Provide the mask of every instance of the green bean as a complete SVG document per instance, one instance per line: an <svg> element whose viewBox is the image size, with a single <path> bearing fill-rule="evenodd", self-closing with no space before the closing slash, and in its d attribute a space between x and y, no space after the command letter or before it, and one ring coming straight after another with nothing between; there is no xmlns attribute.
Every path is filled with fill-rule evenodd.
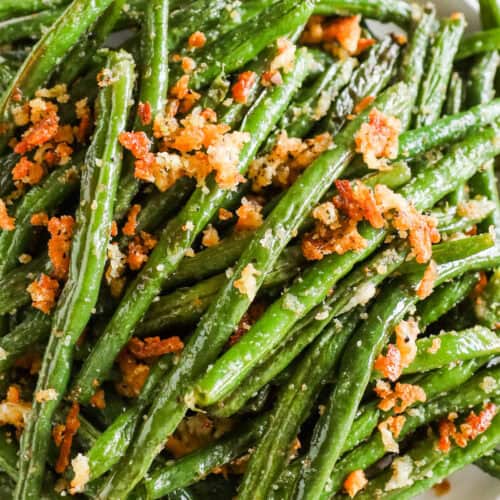
<svg viewBox="0 0 500 500"><path fill-rule="evenodd" d="M155 468L145 479L143 485L144 489L147 493L147 497L153 499L160 498L176 489L191 485L211 472L214 468L225 464L245 453L251 445L262 437L268 422L268 415L263 415L251 421L245 422L236 429L215 442L188 455L179 459Z"/></svg>
<svg viewBox="0 0 500 500"><path fill-rule="evenodd" d="M179 47L180 43L196 30L203 31L208 44L214 41L223 35L254 18L266 9L274 4L278 0L249 0L236 5L227 0L220 2L220 7L218 7L217 2L205 0L206 5L201 7L197 13L179 19L176 28L170 39L175 41L171 46ZM185 48L181 50L181 54L189 55L189 48ZM191 9L194 10L192 2Z"/></svg>
<svg viewBox="0 0 500 500"><path fill-rule="evenodd" d="M499 118L500 108L500 99L496 99L482 105L478 105L466 111L449 116L444 117L435 121L431 124L406 132L400 136L399 147L399 156L404 158L407 157L415 157L434 148L460 140L466 137L470 134L479 130L486 125L493 123Z"/></svg>
<svg viewBox="0 0 500 500"><path fill-rule="evenodd" d="M0 182L0 196L3 197L9 194L14 191L15 187L12 177L12 170L19 160L20 156L14 153L12 153L7 155L1 159Z"/></svg>
<svg viewBox="0 0 500 500"><path fill-rule="evenodd" d="M100 477L121 459L130 443L133 437L136 428L139 422L143 411L155 399L159 383L171 367L172 359L171 355L165 355L154 364L137 400L117 417L94 442L86 454L89 461L90 479L92 481Z"/></svg>
<svg viewBox="0 0 500 500"><path fill-rule="evenodd" d="M4 92L15 75L15 70L6 62L0 60L0 93Z"/></svg>
<svg viewBox="0 0 500 500"><path fill-rule="evenodd" d="M314 13L320 15L324 15L328 16L333 15L347 16L355 14L359 14L365 17L386 22L393 22L402 26L407 26L415 15L419 14L411 9L413 8L404 1L396 0L386 0L382 2L378 0L318 0L315 6Z"/></svg>
<svg viewBox="0 0 500 500"><path fill-rule="evenodd" d="M448 96L445 107L446 114L453 115L460 112L463 106L465 94L464 81L458 73L454 72L451 77L448 92ZM447 197L447 201L450 205L457 206L467 201L468 197L468 187L464 184Z"/></svg>
<svg viewBox="0 0 500 500"><path fill-rule="evenodd" d="M224 100L216 109L220 124L224 123L232 128L236 128L241 122L244 116L253 105L258 97L263 88L261 78L256 78L254 84L249 88L247 98L245 103L238 103L231 99ZM251 71L260 77L267 69L271 61L276 56L276 48L273 44L259 53L257 57L249 62L243 69L245 71ZM306 77L311 75L317 66L317 54L314 50L309 50L312 57L308 66L308 74ZM289 40L295 43L302 31L303 26L301 25L288 35Z"/></svg>
<svg viewBox="0 0 500 500"><path fill-rule="evenodd" d="M141 209L137 217L136 233L140 233L141 231L154 232L164 224L168 218L181 208L193 191L195 186L193 179L187 178L181 178L169 189L165 192L161 192L156 189L154 189L141 200ZM119 244L123 249L129 243L131 237L122 234Z"/></svg>
<svg viewBox="0 0 500 500"><path fill-rule="evenodd" d="M499 60L498 52L496 52L479 57L472 67L470 72L467 90L467 100L469 105L487 102L494 94L494 81ZM497 184L493 162L489 162L471 179L470 186L473 194L479 194L485 196L495 204L495 210L480 224L479 229L486 232L491 224L495 225L496 234L500 236L500 204Z"/></svg>
<svg viewBox="0 0 500 500"><path fill-rule="evenodd" d="M454 206L442 209L437 209L432 211L432 216L437 218L439 230L441 234L445 233L450 234L463 232L484 221L495 209L495 204L491 201L484 197L478 196L471 200L460 203L460 207Z"/></svg>
<svg viewBox="0 0 500 500"><path fill-rule="evenodd" d="M447 115L453 115L460 112L462 108L464 100L465 92L464 85L464 81L458 72L453 72L451 76L445 110Z"/></svg>
<svg viewBox="0 0 500 500"><path fill-rule="evenodd" d="M414 467L410 478L412 484L385 492L384 499L391 500L408 500L413 498L421 492L442 481L456 471L473 462L494 449L500 438L500 415L496 415L488 429L477 438L469 442L465 448L454 446L447 455L435 449L435 437L426 440L416 449L414 454L410 449L409 457ZM373 498L373 491L385 485L379 481L373 481L366 490L359 494L359 500L365 500ZM381 479L386 480L385 475Z"/></svg>
<svg viewBox="0 0 500 500"><path fill-rule="evenodd" d="M307 346L339 315L350 311L357 306L364 305L372 298L381 282L403 263L408 253L404 247L394 245L381 251L367 262L362 263L336 286L335 293L321 304L313 309L290 330L282 344L252 370L243 383L239 386L227 397L218 402L214 407L210 408L210 412L220 417L228 417L240 410L245 403L250 397L289 365L300 353Z"/></svg>
<svg viewBox="0 0 500 500"><path fill-rule="evenodd" d="M47 8L47 0L5 0L0 7L0 19L3 19L15 17L16 15L29 14L40 11ZM61 5L66 5L71 2L68 0L51 0L50 5L51 8L57 7Z"/></svg>
<svg viewBox="0 0 500 500"><path fill-rule="evenodd" d="M391 78L393 70L400 52L399 46L393 42L390 37L387 37L379 43L371 48L365 61L354 71L349 85L342 90L333 103L327 114L320 122L317 127L319 132L328 132L332 134L337 134L347 121L347 116L352 113L356 104L367 96L371 95L376 96L387 84Z"/></svg>
<svg viewBox="0 0 500 500"><path fill-rule="evenodd" d="M157 443L161 443L173 429L185 411L185 407L177 402L176 395L185 390L187 381L200 374L217 355L250 302L249 297L235 292L234 282L249 261L264 272L258 277L256 289L260 286L267 270L271 267L286 243L291 238L293 230L297 228L305 214L297 199L286 197L303 183L300 178L292 187L255 235L240 260L237 268L207 312L198 329L185 347L181 361L166 382L162 392L162 397L155 403L145 423L144 429L140 431L136 443L145 442L152 453L144 454L144 446L134 446L128 456L142 455L140 459L132 461L138 465L132 477L142 477L151 458L157 448ZM351 154L348 149L339 147L338 157L334 154L331 168L334 173ZM324 171L325 159L319 161L320 168L311 167L305 171L305 180L317 179L318 170ZM265 234L268 229L275 231L282 230L283 234L277 241L273 238L267 246L261 245L261 240L267 241ZM114 474L104 491L112 491L112 485L116 489L119 475L128 475L125 470L119 474ZM299 188L297 197L308 205L309 199L322 195L314 189L309 198L303 198ZM227 318L222 324L219 311L224 311ZM169 426L165 425L164 413L169 416ZM229 313L220 306L228 304ZM182 385L176 382L179 376L183 381ZM172 404L177 408L170 412ZM352 136L347 142L352 141ZM156 423L162 422L161 426Z"/></svg>
<svg viewBox="0 0 500 500"><path fill-rule="evenodd" d="M470 35L463 39L455 56L455 60L459 61L481 53L493 51L500 49L500 30L499 26L494 28L482 31L478 31Z"/></svg>
<svg viewBox="0 0 500 500"><path fill-rule="evenodd" d="M74 0L35 46L19 70L16 76L0 99L0 120L4 126L0 135L0 154L4 149L6 144L14 132L11 114L11 107L14 102L14 96L20 92L25 100L32 97L37 89L46 83L55 70L58 63L77 42L82 35L105 10L110 5L112 0L98 0L91 2L84 0ZM2 7L8 10L8 5Z"/></svg>
<svg viewBox="0 0 500 500"><path fill-rule="evenodd" d="M110 368L115 357L128 340L134 328L161 290L163 284L171 273L177 268L184 254L213 215L226 195L226 191L217 185L214 178L210 177L205 187L198 187L180 213L167 224L156 247L151 254L148 261L135 280L129 286L121 302L90 355L86 360L74 384L73 393L80 401L88 401L94 390L94 380L100 380ZM263 94L246 118L240 129L243 132L253 132L251 137L244 146L240 155L238 170L244 173L259 147L278 119L305 75L305 66L307 54L301 51L297 56L295 69L285 76L283 85L271 88ZM129 307L132 302L134 307Z"/></svg>
<svg viewBox="0 0 500 500"><path fill-rule="evenodd" d="M27 264L17 267L7 274L0 282L0 314L10 313L23 306L30 303L31 299L26 289L31 282L38 278L40 273L50 274L53 270L52 265L46 254L32 260Z"/></svg>
<svg viewBox="0 0 500 500"><path fill-rule="evenodd" d="M302 469L295 493L298 498L319 498L324 490L328 491L329 476L342 450L356 413L357 408L369 380L370 372L367 368L372 366L376 356L380 351L393 328L402 320L409 310L417 301L414 291L403 281L392 283L379 297L369 312L366 320L354 334L345 350L340 363L337 382L325 410L316 424L305 464Z"/></svg>
<svg viewBox="0 0 500 500"><path fill-rule="evenodd" d="M172 290L181 285L190 284L226 270L235 263L253 236L253 232L247 231L235 232L222 240L219 245L207 248L197 253L192 257L185 257L181 262L177 270L168 277L164 283L163 290Z"/></svg>
<svg viewBox="0 0 500 500"><path fill-rule="evenodd" d="M136 114L133 125L134 131L143 131L152 139L152 130L154 118L161 115L164 111L168 88L168 52L169 20L169 6L167 0L153 0L147 3L142 29L140 51L141 65L140 69L141 73L139 95L139 103L149 104L151 112L152 122L147 124L142 123L140 116ZM126 153L122 177L120 181L115 208L115 217L118 221L125 216L133 198L139 190L139 183L134 174L134 159L130 153Z"/></svg>
<svg viewBox="0 0 500 500"><path fill-rule="evenodd" d="M417 305L417 313L419 328L423 331L429 324L433 323L467 297L471 292L478 281L478 275L474 273L469 273L449 283L445 283L435 290L432 295Z"/></svg>
<svg viewBox="0 0 500 500"><path fill-rule="evenodd" d="M500 268L496 268L489 278L488 283L485 288L475 300L474 303L474 311L479 322L483 325L492 329L498 329L500 314Z"/></svg>
<svg viewBox="0 0 500 500"><path fill-rule="evenodd" d="M312 86L304 89L290 107L281 120L281 129L286 130L289 137L305 137L310 132L316 121L322 118L325 111L323 111L324 107L328 109L340 90L349 82L355 65L355 60L351 58L347 58L346 60L337 62L330 65L316 80Z"/></svg>
<svg viewBox="0 0 500 500"><path fill-rule="evenodd" d="M10 368L15 361L21 356L29 351L35 345L42 340L46 340L50 332L51 322L51 317L41 312L37 312L30 316L20 323L0 339L0 347L3 351L3 355L0 361L0 373L3 373Z"/></svg>
<svg viewBox="0 0 500 500"><path fill-rule="evenodd" d="M81 155L71 162L55 170L45 178L42 182L31 189L21 200L14 213L16 220L15 230L9 231L3 231L0 235L0 253L1 257L0 268L0 277L4 277L6 273L18 265L18 259L29 243L33 232L31 221L31 215L40 212L50 212L62 203L78 189L81 164Z"/></svg>
<svg viewBox="0 0 500 500"><path fill-rule="evenodd" d="M211 83L209 87L206 92L202 96L200 102L200 106L204 109L209 108L214 110L227 98L230 88L230 81L228 77L225 72L221 72Z"/></svg>
<svg viewBox="0 0 500 500"><path fill-rule="evenodd" d="M320 419L315 430L309 455L308 467L303 469L301 478L298 484L297 493L298 497L316 498L327 484L329 474L339 456L354 418L357 407L370 377L364 367L371 365L387 338L391 324L394 325L394 321L401 319L404 314L416 301L416 297L406 287L402 286L386 291L371 309L372 321L368 320L356 333L351 342L352 349L347 349L342 361L339 379L329 403L327 410ZM455 265L442 269L439 265L437 285L468 270ZM419 182L417 180L402 189L409 194ZM358 348L357 341L366 347L362 349ZM417 205L426 203L422 197ZM476 166L481 162L478 158ZM434 191L437 184L433 184ZM429 170L423 174L428 175Z"/></svg>
<svg viewBox="0 0 500 500"><path fill-rule="evenodd" d="M441 367L453 362L462 361L484 356L498 354L500 351L500 338L492 331L484 327L478 325L469 329L458 332L443 332L439 334L423 338L417 340L417 356L409 366L403 370L403 374L421 373ZM437 339L439 339L439 348L435 353L429 354L432 344Z"/></svg>
<svg viewBox="0 0 500 500"><path fill-rule="evenodd" d="M0 43L12 43L19 40L28 39L39 39L43 34L63 12L64 8L56 8L54 9L49 9L25 16L10 18L0 22Z"/></svg>
<svg viewBox="0 0 500 500"><path fill-rule="evenodd" d="M415 117L415 126L420 127L432 124L440 115L444 103L446 98L446 93L451 75L452 71L453 59L456 52L465 27L465 19L463 15L458 15L448 19L441 21L440 29L432 45L427 64L426 74L421 86L417 102L418 113Z"/></svg>
<svg viewBox="0 0 500 500"><path fill-rule="evenodd" d="M491 392L486 393L481 387L485 377L492 377L496 382L500 381L500 371L497 367L479 372L461 386L453 391L432 401L419 404L413 407L412 412L405 414L405 421L403 427L396 439L399 442L419 427L447 415L451 412L462 412L473 406L480 404L486 399L495 398L500 395L498 387ZM387 454L380 432L376 432L369 440L356 448L337 463L330 477L331 490L320 498L328 498L331 494L341 489L342 482L348 473L358 469L365 469Z"/></svg>
<svg viewBox="0 0 500 500"><path fill-rule="evenodd" d="M7 474L2 472L0 475L0 495L4 498L12 498L14 492L15 486L15 481Z"/></svg>
<svg viewBox="0 0 500 500"><path fill-rule="evenodd" d="M57 75L57 79L62 82L71 83L81 74L85 72L92 66L93 58L88 55L93 54L101 47L115 27L119 19L125 4L125 0L114 0L104 12L79 44L75 45L69 52L62 63Z"/></svg>
<svg viewBox="0 0 500 500"><path fill-rule="evenodd" d="M30 416L22 436L21 445L19 478L16 490L16 498L35 498L40 490L45 467L45 462L51 431L51 418L65 391L69 379L73 348L89 319L98 297L99 287L105 264L107 247L112 221L113 203L121 167L121 148L118 141L118 135L125 128L134 82L134 66L131 56L125 52L109 52L107 68L116 75L116 81L101 90L97 104L100 118L85 160L85 168L82 173L80 201L77 217L77 227L72 243L69 276L55 311L52 324L52 334L45 352L35 394L48 390L55 392L55 397L42 403L35 396Z"/></svg>
<svg viewBox="0 0 500 500"><path fill-rule="evenodd" d="M227 296L233 296L232 303L243 303L243 297L236 292L233 279L239 278L243 270L250 262L262 275L256 278L257 288L262 282L263 277L272 264L270 258L272 254L262 246L262 240L275 235L269 246L278 250L277 255L309 212L311 206L317 203L328 187L328 184L321 183L321 179L336 179L346 167L354 155L354 134L369 115L369 108L356 119L340 134L336 138L337 147L324 153L311 165L286 193L258 231L240 259L233 278L227 284ZM231 381L227 387L221 372L231 377L235 373L231 370L227 371L227 366L233 363L232 355L235 350L229 349L196 387L196 401L203 406L211 404L230 392L235 382ZM378 100L376 106L396 112L404 107L403 96L407 96L405 84L401 84L394 87ZM209 397L205 389L207 386L214 390L217 399L213 400L213 393ZM293 313L290 301L287 306L289 311ZM241 371L239 377L243 377L247 374ZM249 297L246 298L247 307L250 302ZM281 339L276 337L275 344ZM214 319L221 315L217 314ZM221 365L225 366L220 370ZM232 328L232 324L227 325Z"/></svg>
<svg viewBox="0 0 500 500"><path fill-rule="evenodd" d="M176 290L171 294L160 297L158 301L153 303L143 319L134 330L134 334L143 335L161 331L175 325L195 324L209 306L216 296L218 291L225 285L227 278L225 274L219 274L200 282L189 288ZM304 261L300 247L290 247L284 250L270 272L266 274L262 287L266 289L285 283L294 277L299 271Z"/></svg>
<svg viewBox="0 0 500 500"><path fill-rule="evenodd" d="M334 369L344 347L359 321L359 311L355 311L332 323L323 331L321 336L312 344L294 371L287 383L281 390L271 412L268 425L249 461L238 492L238 498L244 499L267 499L272 484L286 464L290 447L299 430L301 425L310 412L318 393L326 378Z"/></svg>
<svg viewBox="0 0 500 500"><path fill-rule="evenodd" d="M482 25L486 28L490 28L500 26L500 6L496 0L479 0L481 20Z"/></svg>
<svg viewBox="0 0 500 500"><path fill-rule="evenodd" d="M420 86L425 70L425 64L430 40L435 29L436 19L435 9L433 5L426 5L422 11L421 15L413 19L412 27L408 44L404 50L399 73L399 77L409 85L412 91L411 100L411 105L406 115L402 121L406 127L410 124L418 96Z"/></svg>
<svg viewBox="0 0 500 500"><path fill-rule="evenodd" d="M475 465L481 468L485 472L494 477L500 480L500 452L495 449L489 454L484 455L480 459L475 461Z"/></svg>
<svg viewBox="0 0 500 500"><path fill-rule="evenodd" d="M490 233L484 233L472 237L461 239L446 241L435 246L435 254L433 251L433 258L436 263L446 265L447 262L454 262L466 259L471 256L477 257L479 253L493 249L495 246L495 239ZM424 270L426 266L413 261L409 261L402 265L398 271L404 274L416 273ZM477 269L470 269L473 270L483 269L480 267Z"/></svg>
<svg viewBox="0 0 500 500"><path fill-rule="evenodd" d="M426 395L426 401L431 401L444 394L459 387L468 381L480 367L486 363L489 358L480 358L457 364L456 366L447 366L437 370L428 373L418 380L418 386L422 388ZM373 431L376 427L379 421L381 413L375 401L363 405L359 408L358 415L354 421L341 453L345 454L370 437Z"/></svg>
<svg viewBox="0 0 500 500"><path fill-rule="evenodd" d="M497 244L492 247L462 259L453 260L448 263L438 265L439 271L443 276L450 277L455 277L454 273L455 269L459 268L465 272L483 271L493 269L500 265L500 250Z"/></svg>
<svg viewBox="0 0 500 500"><path fill-rule="evenodd" d="M17 448L14 443L12 437L8 437L3 430L0 433L0 469L6 473L7 473L9 477L15 481L17 481L18 476L17 463Z"/></svg>
<svg viewBox="0 0 500 500"><path fill-rule="evenodd" d="M485 196L493 203L494 209L482 221L479 225L479 229L482 231L487 231L492 225L498 238L500 234L500 202L497 181L493 162L488 162L480 170L477 175L472 178L470 182L470 187L473 194Z"/></svg>
<svg viewBox="0 0 500 500"><path fill-rule="evenodd" d="M272 304L247 334L234 346L221 357L201 381L196 384L197 401L203 405L210 404L231 391L257 362L277 345L292 326L324 298L339 278L349 271L353 265L372 253L380 244L387 233L383 230L377 230L362 224L359 231L367 241L366 247L359 252L327 257L306 269L301 278L294 283L282 297ZM494 131L490 128L480 140L479 135L466 140L458 146L433 169L424 170L399 192L421 209L427 208L454 189L455 183L462 182L472 175L484 159L496 154L496 148L490 140L494 135ZM459 175L455 172L457 159L462 157L461 164L465 157L470 157L472 162L465 164ZM449 173L451 169L455 174L451 181L449 175L441 176ZM237 370L231 367L238 365ZM441 180L446 178L446 184Z"/></svg>
<svg viewBox="0 0 500 500"><path fill-rule="evenodd" d="M494 51L482 55L477 58L470 70L469 78L467 82L466 91L466 102L468 106L473 106L482 103L489 103L495 96L495 92L494 88L495 78L499 62L499 57L498 52Z"/></svg>
<svg viewBox="0 0 500 500"><path fill-rule="evenodd" d="M198 89L209 83L223 70L228 73L234 72L245 65L267 46L281 36L288 34L304 24L312 11L313 2L309 0L298 3L293 0L279 0L246 23L223 35L213 42L206 45L198 51L196 55L197 69L191 74L190 85L193 89ZM175 81L182 75L181 68L172 68L172 80Z"/></svg>

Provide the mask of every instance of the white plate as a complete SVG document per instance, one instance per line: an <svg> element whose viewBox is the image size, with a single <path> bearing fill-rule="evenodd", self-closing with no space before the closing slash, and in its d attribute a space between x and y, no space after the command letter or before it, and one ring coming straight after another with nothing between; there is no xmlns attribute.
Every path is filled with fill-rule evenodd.
<svg viewBox="0 0 500 500"><path fill-rule="evenodd" d="M416 500L435 500L439 499L448 500L500 500L500 481L484 473L475 466L470 466L452 475L449 479L452 488L448 494L438 497L431 491L418 496ZM460 11L466 15L468 31L474 31L479 29L480 25L478 13L478 2L475 0L434 0L440 16L448 15L453 12Z"/></svg>

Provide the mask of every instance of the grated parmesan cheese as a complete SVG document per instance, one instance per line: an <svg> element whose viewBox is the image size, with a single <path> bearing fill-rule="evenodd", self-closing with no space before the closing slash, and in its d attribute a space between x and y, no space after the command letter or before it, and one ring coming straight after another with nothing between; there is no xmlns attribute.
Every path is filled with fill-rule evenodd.
<svg viewBox="0 0 500 500"><path fill-rule="evenodd" d="M411 478L411 474L413 470L413 463L412 459L408 455L403 457L399 457L394 460L391 466L393 472L392 476L385 486L385 491L389 491L411 485L414 482Z"/></svg>
<svg viewBox="0 0 500 500"><path fill-rule="evenodd" d="M89 461L87 457L80 453L70 462L74 472L74 477L70 483L70 493L74 494L83 492L86 485L90 479L90 472Z"/></svg>
<svg viewBox="0 0 500 500"><path fill-rule="evenodd" d="M35 393L35 400L39 403L45 403L45 402L57 400L58 394L53 388L52 388L41 390Z"/></svg>

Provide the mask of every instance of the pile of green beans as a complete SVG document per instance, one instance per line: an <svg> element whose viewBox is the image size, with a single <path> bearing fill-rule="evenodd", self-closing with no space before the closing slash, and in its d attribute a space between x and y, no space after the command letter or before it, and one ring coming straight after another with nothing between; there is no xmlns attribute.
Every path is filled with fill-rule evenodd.
<svg viewBox="0 0 500 500"><path fill-rule="evenodd" d="M439 20L432 1L423 7L400 0L129 0L3 0L0 6L0 353L0 497L27 500L75 495L96 500L157 499L326 500L330 498L412 498L470 463L500 479L500 204L494 163L500 154L500 98L496 79L500 57L500 1L479 0L483 30L464 35L467 21L460 12ZM332 239L354 217L361 245L310 260L303 244L319 227L317 206L321 204L333 219ZM368 213L382 190L390 189L402 205L384 212L384 223L371 225ZM461 433L476 414L484 418L460 446L452 437L449 451L441 447L445 419ZM383 168L374 170L361 142L367 132L383 142ZM431 224L440 235L427 262L417 262L415 249ZM405 33L364 42L371 37L369 20L397 24ZM68 241L54 230L58 218L71 215L75 222ZM18 174L26 160L42 168L39 182ZM48 154L68 133L69 159ZM237 183L230 189L218 180L230 163ZM238 148L224 142L233 132L244 138ZM354 200L362 183L374 197ZM403 463L408 476L403 484L397 481ZM408 219L419 228L397 230ZM158 181L176 177L164 191ZM60 273L61 259L69 264L66 275ZM144 259L138 270L133 264L136 255ZM254 206L249 225L244 211ZM353 206L345 202L350 184ZM48 280L54 291L39 287Z"/></svg>

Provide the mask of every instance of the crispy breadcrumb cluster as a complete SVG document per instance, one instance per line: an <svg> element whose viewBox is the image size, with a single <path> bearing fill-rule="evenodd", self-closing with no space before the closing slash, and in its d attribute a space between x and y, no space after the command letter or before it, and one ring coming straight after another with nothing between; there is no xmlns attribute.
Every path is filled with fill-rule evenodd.
<svg viewBox="0 0 500 500"><path fill-rule="evenodd" d="M189 36L188 41L188 47L192 49L198 49L204 47L207 41L206 36L203 32L199 31L196 31Z"/></svg>
<svg viewBox="0 0 500 500"><path fill-rule="evenodd" d="M31 409L31 402L22 401L19 387L15 385L10 385L7 392L6 397L0 404L0 426L11 425L15 427L18 432L22 431L29 416Z"/></svg>
<svg viewBox="0 0 500 500"><path fill-rule="evenodd" d="M216 246L220 243L220 239L219 234L216 228L211 224L209 224L202 234L202 242L201 240L202 245L208 248Z"/></svg>
<svg viewBox="0 0 500 500"><path fill-rule="evenodd" d="M79 125L62 124L59 114L59 104L66 104L69 100L66 84L59 84L50 89L39 89L35 94L34 98L22 104L15 104L11 110L15 127L24 127L20 139L13 138L9 143L13 150L21 156L12 170L12 175L15 185L19 189L24 185L34 185L39 183L54 166L64 165L71 161L75 142L84 142L90 133L91 127L91 113L86 98L75 103L75 111L76 117L79 121Z"/></svg>
<svg viewBox="0 0 500 500"><path fill-rule="evenodd" d="M382 380L378 380L374 389L374 391L380 399L378 406L381 410L386 412L392 410L396 414L400 414L405 412L407 408L413 405L417 402L426 402L426 395L424 390L418 385L401 383L397 382L392 389L390 383Z"/></svg>
<svg viewBox="0 0 500 500"><path fill-rule="evenodd" d="M57 424L53 429L53 438L56 445L59 449L59 453L55 468L56 472L62 474L67 468L70 462L72 442L80 426L79 415L80 408L78 402L74 402L67 414L65 424Z"/></svg>
<svg viewBox="0 0 500 500"><path fill-rule="evenodd" d="M142 268L142 267L148 259L151 251L153 250L157 243L157 239L150 234L142 230L139 235L134 236L133 240L128 245L127 264L132 271L136 271Z"/></svg>
<svg viewBox="0 0 500 500"><path fill-rule="evenodd" d="M140 204L134 204L129 210L127 216L127 220L125 224L122 229L123 234L127 236L133 236L136 232L137 223L137 218L142 208Z"/></svg>
<svg viewBox="0 0 500 500"><path fill-rule="evenodd" d="M120 136L120 143L135 156L135 177L144 181L153 183L162 191L168 190L180 177L191 177L196 179L199 185L203 185L209 174L214 173L216 182L224 189L232 189L245 179L239 174L237 167L241 150L249 138L248 134L240 132L231 132L227 125L217 123L217 116L213 110L197 108L180 120L175 118L176 110L170 107L170 113L156 119L153 127L155 136L160 142L160 151L155 154L151 152L152 144L144 132L123 132Z"/></svg>
<svg viewBox="0 0 500 500"><path fill-rule="evenodd" d="M368 481L363 470L359 469L352 472L348 475L344 481L343 485L344 489L349 496L351 498L355 497L356 494L365 488L368 483Z"/></svg>
<svg viewBox="0 0 500 500"><path fill-rule="evenodd" d="M247 264L242 270L240 278L234 281L234 287L239 290L242 295L247 295L252 301L257 291L257 285L256 276L259 276L261 273L251 264Z"/></svg>
<svg viewBox="0 0 500 500"><path fill-rule="evenodd" d="M395 414L390 416L381 422L378 427L384 447L387 452L399 453L399 446L396 440L399 436L403 428L407 418L402 414L411 406L418 402L426 402L426 395L422 388L416 385L408 384L396 383L393 390L389 383L378 379L374 392L381 398L378 407L385 412L391 411Z"/></svg>
<svg viewBox="0 0 500 500"><path fill-rule="evenodd" d="M260 227L263 223L263 218L262 211L263 207L259 200L253 197L251 198L243 197L241 203L240 207L235 211L238 218L235 227L235 231L253 231Z"/></svg>
<svg viewBox="0 0 500 500"><path fill-rule="evenodd" d="M307 45L321 45L324 50L341 59L355 55L359 55L376 43L375 39L369 38L363 38L360 23L362 17L358 15L333 19L328 19L323 16L314 15L310 17L304 31L301 36L300 42Z"/></svg>
<svg viewBox="0 0 500 500"><path fill-rule="evenodd" d="M283 81L282 73L288 73L293 69L295 61L296 45L287 38L285 36L277 39L277 54L271 61L268 69L263 74L261 78L261 84L266 87L274 85L281 85Z"/></svg>
<svg viewBox="0 0 500 500"><path fill-rule="evenodd" d="M402 128L400 120L391 116L386 115L375 107L370 111L367 122L363 123L355 136L356 152L362 154L364 161L370 169L383 170L389 168L388 160L397 158L399 149L399 138ZM365 106L370 105L365 102ZM359 107L363 101L358 104Z"/></svg>
<svg viewBox="0 0 500 500"><path fill-rule="evenodd" d="M373 191L360 181L337 180L335 184L339 194L330 202L326 202L315 208L312 215L316 222L315 230L305 235L302 241L303 254L309 260L320 260L326 255L336 253L341 255L349 251L357 251L366 247L366 241L358 231L358 223L365 220L373 227L379 229L389 224L396 230L401 238L407 238L418 263L428 262L432 255L432 244L440 242L440 236L436 228L438 223L434 218L421 214L404 198L383 185L377 185ZM421 291L422 295L428 291L428 283L434 276L428 275Z"/></svg>
<svg viewBox="0 0 500 500"><path fill-rule="evenodd" d="M380 372L385 377L393 382L399 379L402 373L404 368L408 367L413 361L417 354L417 349L416 340L419 333L418 323L412 318L402 321L395 327L396 339L396 345L389 344L385 355L380 354L375 361L374 365L374 369Z"/></svg>
<svg viewBox="0 0 500 500"><path fill-rule="evenodd" d="M132 337L127 346L132 355L138 360L142 360L160 356L169 353L176 353L182 351L184 344L181 339L177 336L170 337L165 339L156 336L154 337L147 337L143 339L139 339L138 337Z"/></svg>
<svg viewBox="0 0 500 500"><path fill-rule="evenodd" d="M422 300L428 297L432 294L434 287L436 281L438 277L438 271L437 264L431 260L425 270L422 279L417 288L416 293L420 300Z"/></svg>
<svg viewBox="0 0 500 500"><path fill-rule="evenodd" d="M267 154L258 158L251 163L249 171L249 177L252 182L253 189L258 192L267 186L274 185L282 188L290 186L300 174L304 170L319 156L325 151L332 146L332 139L329 133L324 133L308 139L303 140L299 138L288 137L287 131L283 130L278 135L273 149Z"/></svg>
<svg viewBox="0 0 500 500"><path fill-rule="evenodd" d="M384 448L387 452L394 453L399 453L399 446L396 440L399 436L406 420L406 417L400 415L398 416L391 416L379 423L377 427L380 433L380 434Z"/></svg>
<svg viewBox="0 0 500 500"><path fill-rule="evenodd" d="M40 310L48 315L55 305L60 288L59 280L66 280L69 272L70 254L74 224L75 222L72 216L53 217L49 219L48 215L44 212L32 214L30 221L33 226L46 226L50 236L48 244L48 255L52 265L52 278L42 273L38 279L34 281L28 286L27 290L31 297L33 307Z"/></svg>
<svg viewBox="0 0 500 500"><path fill-rule="evenodd" d="M52 309L55 305L59 290L59 282L42 273L38 279L34 281L28 286L27 291L29 293L32 300L32 306L46 314L49 314Z"/></svg>
<svg viewBox="0 0 500 500"><path fill-rule="evenodd" d="M237 80L231 88L231 91L234 101L240 104L246 104L249 96L257 81L257 74L252 71L244 71L238 75Z"/></svg>
<svg viewBox="0 0 500 500"><path fill-rule="evenodd" d="M48 244L48 249L49 257L53 265L54 271L54 276L59 279L66 279L69 271L70 253L74 224L75 222L73 216L63 216L59 217L52 217L49 221L47 227L50 237Z"/></svg>
<svg viewBox="0 0 500 500"><path fill-rule="evenodd" d="M452 446L452 439L457 445L462 448L466 447L469 441L473 440L488 429L497 413L497 408L494 403L490 402L485 404L483 409L477 414L473 411L466 417L464 422L460 424L458 428L454 421L458 418L457 413L449 414L447 418L442 420L439 425L439 439L437 445L437 449L444 453L448 453Z"/></svg>
<svg viewBox="0 0 500 500"><path fill-rule="evenodd" d="M169 353L178 353L184 348L184 344L179 337L175 336L164 339L157 337L148 337L141 339L134 337L129 341L127 345L121 352L118 358L118 364L121 374L121 380L115 384L116 391L126 397L133 398L139 395L146 381L150 371L150 363L160 356Z"/></svg>
<svg viewBox="0 0 500 500"><path fill-rule="evenodd" d="M10 216L8 212L6 204L3 199L0 199L0 229L8 231L11 231L15 229L15 218Z"/></svg>

